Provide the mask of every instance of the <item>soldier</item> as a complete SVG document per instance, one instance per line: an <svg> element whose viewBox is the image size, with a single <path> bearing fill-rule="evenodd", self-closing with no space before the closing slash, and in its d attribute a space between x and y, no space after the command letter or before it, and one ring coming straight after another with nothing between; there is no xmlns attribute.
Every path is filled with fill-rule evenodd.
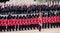
<svg viewBox="0 0 60 33"><path fill-rule="evenodd" d="M22 16L20 16L18 21L19 25L19 30L23 29L22 28Z"/></svg>
<svg viewBox="0 0 60 33"><path fill-rule="evenodd" d="M1 26L0 27L1 27L1 31L5 31L6 29L6 21L4 20L4 16L0 21L1 22Z"/></svg>

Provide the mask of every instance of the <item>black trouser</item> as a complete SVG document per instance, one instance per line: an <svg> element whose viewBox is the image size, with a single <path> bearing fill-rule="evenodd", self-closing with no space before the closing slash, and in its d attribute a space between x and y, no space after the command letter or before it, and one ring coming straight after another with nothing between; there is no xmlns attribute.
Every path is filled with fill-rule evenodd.
<svg viewBox="0 0 60 33"><path fill-rule="evenodd" d="M45 28L50 28L49 25L50 27L50 23L43 23L42 26L43 30Z"/></svg>
<svg viewBox="0 0 60 33"><path fill-rule="evenodd" d="M50 23L50 24L51 29L53 25L54 27L54 23Z"/></svg>
<svg viewBox="0 0 60 33"><path fill-rule="evenodd" d="M7 31L11 31L11 28L14 32L15 27L16 26L7 26Z"/></svg>
<svg viewBox="0 0 60 33"><path fill-rule="evenodd" d="M58 28L59 23L56 23L56 27Z"/></svg>
<svg viewBox="0 0 60 33"><path fill-rule="evenodd" d="M18 28L18 25L16 25L16 32Z"/></svg>
<svg viewBox="0 0 60 33"><path fill-rule="evenodd" d="M40 25L36 24L35 25L35 26L38 30L38 26Z"/></svg>
<svg viewBox="0 0 60 33"><path fill-rule="evenodd" d="M39 31L41 31L41 26L39 24Z"/></svg>
<svg viewBox="0 0 60 33"><path fill-rule="evenodd" d="M0 31L2 31L2 26L0 26Z"/></svg>
<svg viewBox="0 0 60 33"><path fill-rule="evenodd" d="M21 30L25 29L26 31L27 25L19 25L19 30L20 30L23 29Z"/></svg>
<svg viewBox="0 0 60 33"><path fill-rule="evenodd" d="M42 27L44 30L44 24L43 22Z"/></svg>
<svg viewBox="0 0 60 33"><path fill-rule="evenodd" d="M6 26L0 26L0 31L4 30L5 31L6 30Z"/></svg>
<svg viewBox="0 0 60 33"><path fill-rule="evenodd" d="M32 31L33 24L32 24L29 26Z"/></svg>
<svg viewBox="0 0 60 33"><path fill-rule="evenodd" d="M47 24L46 22L44 28L47 28Z"/></svg>
<svg viewBox="0 0 60 33"><path fill-rule="evenodd" d="M26 27L29 31L30 26L31 25L26 25Z"/></svg>
<svg viewBox="0 0 60 33"><path fill-rule="evenodd" d="M0 26L0 31L4 30L5 31L6 30L6 26Z"/></svg>
<svg viewBox="0 0 60 33"><path fill-rule="evenodd" d="M19 25L19 30L23 29L22 28L22 25Z"/></svg>
<svg viewBox="0 0 60 33"><path fill-rule="evenodd" d="M57 22L56 25L57 28L60 27L60 22Z"/></svg>
<svg viewBox="0 0 60 33"><path fill-rule="evenodd" d="M55 29L56 24L57 23L52 23L52 24Z"/></svg>
<svg viewBox="0 0 60 33"><path fill-rule="evenodd" d="M50 23L46 23L48 24L48 28L50 28L49 25L50 27Z"/></svg>
<svg viewBox="0 0 60 33"><path fill-rule="evenodd" d="M23 25L22 28L23 31L23 27L26 31L27 26L28 25Z"/></svg>
<svg viewBox="0 0 60 33"><path fill-rule="evenodd" d="M38 29L38 25L36 24L31 24L30 27L31 30L33 28L34 30L36 26Z"/></svg>
<svg viewBox="0 0 60 33"><path fill-rule="evenodd" d="M60 22L58 23L59 25L60 28Z"/></svg>

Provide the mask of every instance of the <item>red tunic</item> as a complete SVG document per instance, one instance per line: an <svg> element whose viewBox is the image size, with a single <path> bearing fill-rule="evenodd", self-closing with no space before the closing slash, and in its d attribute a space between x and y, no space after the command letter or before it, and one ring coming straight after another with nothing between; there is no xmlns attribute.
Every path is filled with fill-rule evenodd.
<svg viewBox="0 0 60 33"><path fill-rule="evenodd" d="M8 21L4 19L1 20L1 25L3 26L7 26L6 22Z"/></svg>
<svg viewBox="0 0 60 33"><path fill-rule="evenodd" d="M13 25L18 25L18 19L13 19Z"/></svg>
<svg viewBox="0 0 60 33"><path fill-rule="evenodd" d="M21 21L22 25L26 25L24 20L26 19L22 19L22 23Z"/></svg>
<svg viewBox="0 0 60 33"><path fill-rule="evenodd" d="M30 20L29 19L25 19L25 23L26 25L30 25Z"/></svg>
<svg viewBox="0 0 60 33"><path fill-rule="evenodd" d="M31 24L35 24L36 21L35 18L31 18Z"/></svg>
<svg viewBox="0 0 60 33"><path fill-rule="evenodd" d="M37 22L37 18L34 18L34 24L39 24Z"/></svg>
<svg viewBox="0 0 60 33"><path fill-rule="evenodd" d="M12 19L8 19L7 21L7 25L10 26L14 25L13 24L13 23Z"/></svg>
<svg viewBox="0 0 60 33"><path fill-rule="evenodd" d="M46 18L45 22L48 23L49 23L48 19L50 18L48 17L44 17Z"/></svg>
<svg viewBox="0 0 60 33"><path fill-rule="evenodd" d="M31 24L30 19L26 19L27 24L30 25Z"/></svg>
<svg viewBox="0 0 60 33"><path fill-rule="evenodd" d="M51 23L56 23L56 18L57 17L53 16L51 18Z"/></svg>
<svg viewBox="0 0 60 33"><path fill-rule="evenodd" d="M60 23L60 16L55 17L58 19L56 19L58 23L59 21Z"/></svg>
<svg viewBox="0 0 60 33"><path fill-rule="evenodd" d="M37 18L37 21L40 26L42 23L42 19L41 18Z"/></svg>
<svg viewBox="0 0 60 33"><path fill-rule="evenodd" d="M22 19L18 19L18 24L21 25L22 25Z"/></svg>
<svg viewBox="0 0 60 33"><path fill-rule="evenodd" d="M43 17L42 20L43 23L46 23L46 17Z"/></svg>
<svg viewBox="0 0 60 33"><path fill-rule="evenodd" d="M48 23L51 23L51 17L48 17Z"/></svg>

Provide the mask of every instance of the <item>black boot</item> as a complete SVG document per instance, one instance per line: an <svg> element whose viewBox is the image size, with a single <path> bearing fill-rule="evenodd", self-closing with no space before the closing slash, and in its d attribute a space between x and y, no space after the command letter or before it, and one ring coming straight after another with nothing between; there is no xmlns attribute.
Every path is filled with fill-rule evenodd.
<svg viewBox="0 0 60 33"><path fill-rule="evenodd" d="M0 32L2 32L2 26L0 26Z"/></svg>
<svg viewBox="0 0 60 33"><path fill-rule="evenodd" d="M16 24L16 32L18 28L18 27Z"/></svg>

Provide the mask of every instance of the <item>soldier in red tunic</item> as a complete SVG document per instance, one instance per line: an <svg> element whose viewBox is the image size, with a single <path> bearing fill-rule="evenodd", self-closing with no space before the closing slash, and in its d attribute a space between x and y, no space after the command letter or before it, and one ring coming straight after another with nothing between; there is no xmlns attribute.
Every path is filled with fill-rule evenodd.
<svg viewBox="0 0 60 33"><path fill-rule="evenodd" d="M23 29L22 28L22 19L20 17L18 21L19 25L19 30Z"/></svg>

